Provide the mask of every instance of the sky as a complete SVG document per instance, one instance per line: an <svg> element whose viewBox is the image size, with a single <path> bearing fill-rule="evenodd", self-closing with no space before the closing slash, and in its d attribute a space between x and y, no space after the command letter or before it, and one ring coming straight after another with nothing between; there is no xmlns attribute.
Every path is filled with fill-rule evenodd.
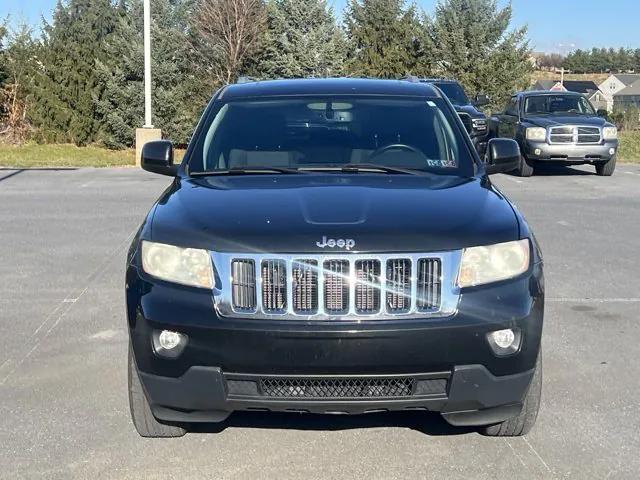
<svg viewBox="0 0 640 480"><path fill-rule="evenodd" d="M559 53L567 53L578 48L587 49L594 47L615 47L640 48L640 35L638 31L638 19L640 15L640 0L530 0L512 0L513 12L512 26L528 25L532 47L536 51ZM37 28L43 16L49 20L57 0L0 0L0 20L9 16L10 25L28 23ZM429 13L433 12L437 0L416 0L417 5ZM348 0L329 0L336 12L340 12ZM498 0L500 5L505 5L508 0Z"/></svg>

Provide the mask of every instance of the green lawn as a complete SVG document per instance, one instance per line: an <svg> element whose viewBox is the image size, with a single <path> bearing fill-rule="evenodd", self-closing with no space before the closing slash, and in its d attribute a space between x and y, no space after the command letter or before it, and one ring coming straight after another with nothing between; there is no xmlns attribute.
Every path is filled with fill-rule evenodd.
<svg viewBox="0 0 640 480"><path fill-rule="evenodd" d="M13 146L0 144L0 167L30 168L35 167L100 167L135 166L135 150L131 149L125 150L110 150L96 146L80 147L65 144L47 145L29 144L21 146ZM185 152L181 150L176 150L176 160L180 160Z"/></svg>
<svg viewBox="0 0 640 480"><path fill-rule="evenodd" d="M625 131L620 133L619 160L623 162L640 163L640 131Z"/></svg>

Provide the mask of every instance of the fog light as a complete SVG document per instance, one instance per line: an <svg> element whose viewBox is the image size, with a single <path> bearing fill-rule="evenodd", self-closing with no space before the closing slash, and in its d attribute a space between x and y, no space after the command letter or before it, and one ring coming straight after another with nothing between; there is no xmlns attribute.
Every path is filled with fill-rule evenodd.
<svg viewBox="0 0 640 480"><path fill-rule="evenodd" d="M609 154L612 155L616 154L615 153L615 148L610 148L609 150Z"/></svg>
<svg viewBox="0 0 640 480"><path fill-rule="evenodd" d="M537 148L534 151L534 153L536 156L540 156L542 152L541 149Z"/></svg>
<svg viewBox="0 0 640 480"><path fill-rule="evenodd" d="M490 332L487 336L488 341L495 354L501 356L513 354L519 350L521 341L521 334L519 329L504 329L499 331Z"/></svg>
<svg viewBox="0 0 640 480"><path fill-rule="evenodd" d="M174 331L166 330L159 331L155 330L152 336L154 350L157 355L169 358L176 358L181 354L188 342L188 337L185 335Z"/></svg>
<svg viewBox="0 0 640 480"><path fill-rule="evenodd" d="M175 348L179 345L181 340L180 335L176 332L164 330L159 334L159 344L162 348L167 350L171 350Z"/></svg>

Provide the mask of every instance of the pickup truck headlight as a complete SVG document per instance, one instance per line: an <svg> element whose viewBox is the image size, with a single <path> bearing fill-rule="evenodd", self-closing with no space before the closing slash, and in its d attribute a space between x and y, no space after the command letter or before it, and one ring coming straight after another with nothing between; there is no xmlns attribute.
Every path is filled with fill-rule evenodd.
<svg viewBox="0 0 640 480"><path fill-rule="evenodd" d="M209 289L213 288L213 272L211 259L209 253L205 250L189 248L183 248L170 245L146 241L142 241L142 265L145 272L158 279L185 285Z"/></svg>
<svg viewBox="0 0 640 480"><path fill-rule="evenodd" d="M606 140L613 140L618 138L618 132L616 127L614 126L610 126L612 127L605 127L602 129L603 139Z"/></svg>
<svg viewBox="0 0 640 480"><path fill-rule="evenodd" d="M457 281L457 285L461 288L486 284L516 277L528 270L530 261L530 244L528 238L523 240L508 242L487 246L471 247L463 250Z"/></svg>
<svg viewBox="0 0 640 480"><path fill-rule="evenodd" d="M546 140L546 129L541 127L531 127L526 129L526 139L534 141L542 141Z"/></svg>

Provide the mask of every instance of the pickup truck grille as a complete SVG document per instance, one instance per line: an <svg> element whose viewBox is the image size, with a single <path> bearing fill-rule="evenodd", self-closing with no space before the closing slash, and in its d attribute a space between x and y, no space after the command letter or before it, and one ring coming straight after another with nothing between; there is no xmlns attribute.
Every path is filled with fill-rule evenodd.
<svg viewBox="0 0 640 480"><path fill-rule="evenodd" d="M549 142L552 144L597 144L601 142L601 132L599 127L579 126L555 126L549 128Z"/></svg>
<svg viewBox="0 0 640 480"><path fill-rule="evenodd" d="M280 257L276 255L262 255L251 258L242 258L238 255L226 256L229 260L228 269L220 268L221 259L216 264L216 268L223 279L227 270L230 275L230 298L220 290L216 303L222 315L249 317L307 317L311 319L339 319L364 316L383 317L406 315L423 316L440 312L442 305L444 279L443 256L409 255L405 258L382 255L345 254L335 256L289 255ZM229 306L223 301L228 298Z"/></svg>

